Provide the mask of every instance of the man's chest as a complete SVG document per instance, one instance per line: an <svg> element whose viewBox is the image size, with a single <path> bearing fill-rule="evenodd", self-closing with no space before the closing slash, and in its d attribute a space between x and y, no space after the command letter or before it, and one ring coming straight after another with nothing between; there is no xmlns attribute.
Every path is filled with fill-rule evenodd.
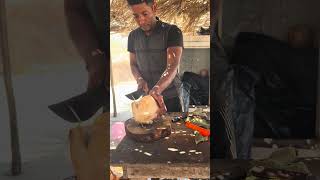
<svg viewBox="0 0 320 180"><path fill-rule="evenodd" d="M166 50L167 46L167 36L165 32L159 32L148 36L142 33L138 33L133 40L133 44L135 48L135 51L150 51L148 52L157 51L162 51Z"/></svg>

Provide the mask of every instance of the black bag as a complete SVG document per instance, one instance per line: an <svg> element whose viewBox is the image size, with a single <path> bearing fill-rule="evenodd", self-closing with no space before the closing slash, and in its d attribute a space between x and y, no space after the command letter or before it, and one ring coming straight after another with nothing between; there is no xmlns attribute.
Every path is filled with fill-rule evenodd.
<svg viewBox="0 0 320 180"><path fill-rule="evenodd" d="M209 77L202 77L199 75L195 73L191 72L184 72L182 80L185 85L189 90L189 96L190 100L189 104L192 105L208 105L209 103Z"/></svg>
<svg viewBox="0 0 320 180"><path fill-rule="evenodd" d="M287 43L263 34L246 32L242 32L237 36L230 60L231 64L249 67L253 71L257 73L261 79L256 86L256 102L255 137L288 138L312 138L314 135L314 130L316 110L317 81L318 65L318 54L319 50L315 48L291 48Z"/></svg>

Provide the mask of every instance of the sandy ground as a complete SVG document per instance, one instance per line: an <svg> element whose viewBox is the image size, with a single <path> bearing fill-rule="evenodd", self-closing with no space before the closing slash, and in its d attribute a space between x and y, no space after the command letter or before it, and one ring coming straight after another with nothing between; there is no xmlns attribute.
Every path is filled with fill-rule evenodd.
<svg viewBox="0 0 320 180"><path fill-rule="evenodd" d="M50 111L47 107L51 104L56 103L81 93L86 90L87 75L82 63L72 63L74 64L54 65L33 65L36 70L36 72L13 76L13 85L16 102L20 140L21 153L23 164L23 175L16 177L5 176L10 168L11 153L10 148L10 141L9 120L6 95L3 76L0 76L0 180L16 179L49 180L59 180L72 175L72 167L69 160L68 143L67 137L69 128L75 125L64 121ZM135 91L136 87L135 81L134 82L122 83L115 87L118 113L116 118L111 117L111 121L123 121L131 117L130 106L131 101L125 97L125 94ZM85 123L92 122L92 120Z"/></svg>
<svg viewBox="0 0 320 180"><path fill-rule="evenodd" d="M16 102L20 140L20 146L23 165L23 174L18 177L8 177L4 175L10 167L10 160L11 156L10 149L10 136L8 111L4 86L3 77L0 75L0 168L0 180L12 179L53 180L59 180L72 175L72 168L70 164L68 150L68 130L75 125L64 121L50 111L46 106L66 99L83 92L85 89L87 78L82 64L69 64L61 66L55 65L40 66L38 67L48 71L40 73L30 73L22 75L13 76L13 83Z"/></svg>

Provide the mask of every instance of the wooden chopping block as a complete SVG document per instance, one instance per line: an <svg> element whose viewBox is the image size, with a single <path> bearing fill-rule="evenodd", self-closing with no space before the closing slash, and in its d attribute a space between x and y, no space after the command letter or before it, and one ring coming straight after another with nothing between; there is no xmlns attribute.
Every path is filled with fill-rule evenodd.
<svg viewBox="0 0 320 180"><path fill-rule="evenodd" d="M168 136L171 134L171 120L168 118L161 118L154 120L153 124L143 125L139 124L132 118L131 118L126 121L125 122L125 127L126 135L130 138L136 141L141 142L152 142Z"/></svg>

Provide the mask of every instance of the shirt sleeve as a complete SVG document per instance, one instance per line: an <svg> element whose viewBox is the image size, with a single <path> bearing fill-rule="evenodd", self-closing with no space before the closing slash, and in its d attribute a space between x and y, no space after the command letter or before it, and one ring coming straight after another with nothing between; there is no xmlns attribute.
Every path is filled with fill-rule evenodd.
<svg viewBox="0 0 320 180"><path fill-rule="evenodd" d="M133 42L133 34L131 31L128 37L128 45L127 50L132 53L135 53L134 48L135 50Z"/></svg>
<svg viewBox="0 0 320 180"><path fill-rule="evenodd" d="M176 46L180 46L183 47L183 35L181 30L175 25L173 25L170 29L168 33L167 48L170 47Z"/></svg>

